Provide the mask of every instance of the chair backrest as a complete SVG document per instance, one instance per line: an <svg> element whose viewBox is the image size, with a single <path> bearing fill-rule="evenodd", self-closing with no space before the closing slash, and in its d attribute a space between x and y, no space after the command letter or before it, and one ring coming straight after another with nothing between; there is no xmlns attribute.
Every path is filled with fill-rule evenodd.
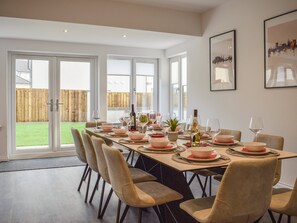
<svg viewBox="0 0 297 223"><path fill-rule="evenodd" d="M85 127L88 128L96 127L96 122L86 122ZM98 126L99 126L103 125L101 124L107 122L105 121L98 121Z"/></svg>
<svg viewBox="0 0 297 223"><path fill-rule="evenodd" d="M104 140L101 138L93 136L91 136L91 138L94 148L96 156L97 163L98 169L98 170L102 178L108 183L110 183L110 181L107 164L106 161L102 148L102 145L105 144Z"/></svg>
<svg viewBox="0 0 297 223"><path fill-rule="evenodd" d="M234 161L228 166L221 183L209 216L209 222L254 222L260 218L265 213L269 207L271 198L274 174L277 162L277 158L273 157L272 158L252 159L241 161Z"/></svg>
<svg viewBox="0 0 297 223"><path fill-rule="evenodd" d="M284 212L288 215L293 216L297 216L297 178L295 181L294 187L291 193L291 196L285 208L283 209L287 210Z"/></svg>
<svg viewBox="0 0 297 223"><path fill-rule="evenodd" d="M223 129L221 129L220 135L230 135L234 136L234 139L238 141L241 141L241 131L237 130Z"/></svg>
<svg viewBox="0 0 297 223"><path fill-rule="evenodd" d="M99 172L98 169L96 156L93 144L91 140L91 137L84 131L82 131L82 137L85 148L86 153L87 163L89 164L90 168L96 172Z"/></svg>
<svg viewBox="0 0 297 223"><path fill-rule="evenodd" d="M78 130L73 128L71 128L71 132L73 137L74 142L77 155L77 156L82 162L87 163L87 161L85 151L84 145L80 134Z"/></svg>
<svg viewBox="0 0 297 223"><path fill-rule="evenodd" d="M103 144L102 146L105 157L107 163L111 184L114 191L116 193L120 200L127 204L127 205L134 206L140 203L143 203L142 198L146 199L146 202L153 202L153 200L150 196L145 194L136 187L133 182L127 164L124 159L124 158L119 150L115 149ZM142 193L141 200L138 193Z"/></svg>
<svg viewBox="0 0 297 223"><path fill-rule="evenodd" d="M258 134L257 137L254 138L254 141L261 142L262 142L266 143L267 147L279 150L283 150L284 140L285 139L281 136L279 136L264 134ZM274 183L274 185L278 183L280 179L281 175L281 160L278 160L275 176Z"/></svg>

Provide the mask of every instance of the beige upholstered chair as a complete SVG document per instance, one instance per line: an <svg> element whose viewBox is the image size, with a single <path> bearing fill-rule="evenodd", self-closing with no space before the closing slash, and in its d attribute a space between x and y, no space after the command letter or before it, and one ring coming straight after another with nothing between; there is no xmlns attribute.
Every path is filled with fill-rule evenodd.
<svg viewBox="0 0 297 223"><path fill-rule="evenodd" d="M257 136L257 140L255 137L254 141L261 142L262 142L266 143L267 147L279 150L283 150L284 140L285 139L281 136L279 136L264 134L258 134ZM274 184L272 185L276 185L279 181L281 176L281 160L278 160L275 176L274 180Z"/></svg>
<svg viewBox="0 0 297 223"><path fill-rule="evenodd" d="M104 206L102 210L102 208L105 186L106 183L110 184L110 180L107 165L102 148L102 145L105 144L104 140L100 138L93 136L91 138L94 148L96 156L98 169L101 176L103 180L99 209L98 214L98 218L103 218L106 209L110 199L113 192L113 189L111 188L107 198ZM151 181L156 180L156 177L140 169L136 168L129 168L129 171L131 175L133 182L138 183L136 182L140 182Z"/></svg>
<svg viewBox="0 0 297 223"><path fill-rule="evenodd" d="M88 128L95 128L96 126L96 122L86 122L85 127ZM104 139L105 143L110 146L113 146L113 142L112 141L108 139ZM98 121L98 126L100 126L103 124L101 123L106 123L106 121Z"/></svg>
<svg viewBox="0 0 297 223"><path fill-rule="evenodd" d="M90 170L88 176L88 186L85 199L85 202L87 202L88 197L89 187L91 179L92 171L96 172L97 174L97 178L90 201L92 201L94 194L95 189L97 189L101 176L100 176L97 164L96 156L92 142L90 136L84 131L82 131L82 137L86 153L86 156L88 164L90 168Z"/></svg>
<svg viewBox="0 0 297 223"><path fill-rule="evenodd" d="M78 159L82 162L86 164L85 167L84 171L82 176L78 187L78 190L79 192L83 181L85 180L88 170L89 167L87 161L86 157L85 150L81 136L78 130L73 128L71 128L71 132L73 137L74 142L77 155Z"/></svg>
<svg viewBox="0 0 297 223"><path fill-rule="evenodd" d="M277 158L273 157L274 158L253 159L249 159L242 161L234 161L230 163L224 175L216 196L204 198L188 200L180 204L180 207L199 222L204 223L244 223L257 222L262 217L269 207L275 170L277 162Z"/></svg>
<svg viewBox="0 0 297 223"><path fill-rule="evenodd" d="M195 177L196 177L200 186L202 190L202 197L206 197L207 195L206 191L207 183L209 184L209 196L211 196L212 190L212 177L214 176L215 179L220 180L222 176L217 173L223 171L218 171L221 169L219 168L217 172L215 170L213 171L209 169L206 169L193 171L193 175L189 181L189 185L191 184ZM237 130L223 129L221 129L220 135L230 135L234 136L234 139L238 141L241 141L241 131ZM204 183L201 180L199 176L203 176L205 178Z"/></svg>
<svg viewBox="0 0 297 223"><path fill-rule="evenodd" d="M92 128L96 127L96 122L86 122L85 127L88 128ZM106 123L106 121L98 121L98 126L101 126L102 123Z"/></svg>
<svg viewBox="0 0 297 223"><path fill-rule="evenodd" d="M154 207L154 211L155 209L160 221L162 217L158 211L158 206L173 201L177 200L182 199L183 196L177 192L157 182L151 181L147 182L135 183L133 181L126 162L120 152L106 145L102 145L108 168L110 180L114 191L119 198L119 202L117 216L117 223L119 219L120 207L122 202L126 203L127 205L120 220L124 220L124 219L129 207L135 207L139 209L139 222L141 222L142 208Z"/></svg>
<svg viewBox="0 0 297 223"><path fill-rule="evenodd" d="M288 223L292 222L291 221L291 216L297 216L297 180L296 178L295 183L293 190L288 189L286 188L282 188L274 189L270 205L269 212L271 218L274 223L276 221L275 220L271 212L271 211L276 212L280 214L279 217L278 222L282 222L281 221L283 214L284 214L288 216Z"/></svg>

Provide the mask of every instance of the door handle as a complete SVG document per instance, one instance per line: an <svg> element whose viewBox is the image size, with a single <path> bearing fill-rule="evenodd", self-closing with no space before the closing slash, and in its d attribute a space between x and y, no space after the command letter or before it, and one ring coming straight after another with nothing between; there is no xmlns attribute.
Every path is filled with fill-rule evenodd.
<svg viewBox="0 0 297 223"><path fill-rule="evenodd" d="M64 104L61 102L59 102L59 99L56 99L56 109L57 113L59 110L59 106Z"/></svg>
<svg viewBox="0 0 297 223"><path fill-rule="evenodd" d="M46 104L50 106L50 110L52 113L54 104L53 102L53 99L51 99L49 100L51 101Z"/></svg>

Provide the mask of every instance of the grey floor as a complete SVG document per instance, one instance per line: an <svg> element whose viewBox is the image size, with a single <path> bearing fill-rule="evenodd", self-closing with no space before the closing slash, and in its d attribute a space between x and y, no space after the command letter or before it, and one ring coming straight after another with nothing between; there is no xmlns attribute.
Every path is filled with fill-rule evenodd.
<svg viewBox="0 0 297 223"><path fill-rule="evenodd" d="M51 222L60 223L101 222L115 222L117 201L114 195L103 220L97 220L97 212L99 204L99 194L97 193L93 202L93 205L84 203L85 186L84 184L80 194L76 189L84 167L72 167L36 170L9 172L0 173L0 222L3 223L49 223ZM143 223L158 222L155 213L149 209L143 215ZM136 212L129 211L125 222L137 222ZM200 190L198 190L198 185L196 182L191 185L195 196L200 196ZM260 222L267 223L271 222L267 213ZM297 219L293 218L291 223L296 223ZM214 184L214 192L218 185ZM287 222L285 217L282 222Z"/></svg>

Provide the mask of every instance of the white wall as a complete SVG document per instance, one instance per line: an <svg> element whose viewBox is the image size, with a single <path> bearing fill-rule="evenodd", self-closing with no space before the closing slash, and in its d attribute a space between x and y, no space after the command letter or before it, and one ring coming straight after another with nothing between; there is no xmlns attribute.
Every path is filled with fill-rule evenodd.
<svg viewBox="0 0 297 223"><path fill-rule="evenodd" d="M297 0L251 0L247 1L239 0L232 0L217 8L204 14L202 17L203 36L199 40L187 43L167 50L166 57L186 50L188 54L189 94L189 111L192 112L194 108L198 108L203 125L208 117L219 117L222 128L238 129L242 131L242 141L250 141L253 139L253 135L248 128L249 120L251 115L258 115L264 117L264 133L284 136L285 140L284 149L290 151L297 153L297 88L275 89L264 89L264 32L263 21L274 16L296 9L297 9ZM209 37L228 31L236 28L237 79L237 90L233 91L217 92L210 92L209 87L210 80L209 67ZM297 164L296 159L283 160L283 166L281 182L292 186L297 176Z"/></svg>
<svg viewBox="0 0 297 223"><path fill-rule="evenodd" d="M101 110L102 118L106 117L106 72L106 59L108 54L150 58L159 58L160 62L160 84L165 86L168 79L166 69L163 72L162 65L168 65L164 61L164 50L159 50L124 47L120 47L85 44L77 44L56 42L21 40L7 39L0 39L0 107L1 105L0 114L0 125L3 125L0 129L0 161L8 159L8 153L10 149L9 128L9 102L8 93L10 89L8 81L8 76L12 74L9 71L9 60L8 55L10 51L20 52L51 53L60 54L97 56L99 61L98 67L100 96L101 100L99 104ZM160 109L168 107L167 92L163 94L161 92L161 97L162 105ZM165 92L166 88L164 88Z"/></svg>

